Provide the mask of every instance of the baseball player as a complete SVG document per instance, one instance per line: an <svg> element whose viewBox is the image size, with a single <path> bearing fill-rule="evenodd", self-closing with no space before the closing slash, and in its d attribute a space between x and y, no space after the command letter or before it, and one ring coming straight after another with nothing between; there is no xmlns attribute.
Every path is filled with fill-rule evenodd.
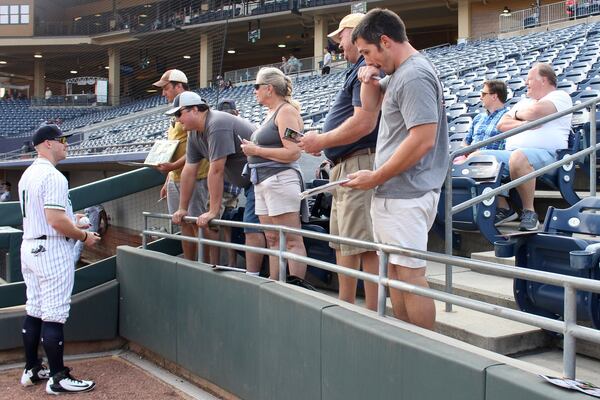
<svg viewBox="0 0 600 400"><path fill-rule="evenodd" d="M76 223L82 215L74 216L68 190L68 180L54 167L58 162L66 158L69 134L65 134L55 125L43 125L33 134L33 143L39 156L25 171L18 185L23 222L23 239L21 249L22 274L26 285L26 313L22 333L26 358L26 366L20 381L23 386L30 386L47 378L46 393L54 394L81 392L92 390L95 386L94 381L74 379L70 374L70 369L63 365L64 337L62 328L69 315L70 301L74 280L73 251L74 241L79 240L89 247L101 240L97 234L78 228ZM48 359L49 371L36 356L40 338Z"/></svg>

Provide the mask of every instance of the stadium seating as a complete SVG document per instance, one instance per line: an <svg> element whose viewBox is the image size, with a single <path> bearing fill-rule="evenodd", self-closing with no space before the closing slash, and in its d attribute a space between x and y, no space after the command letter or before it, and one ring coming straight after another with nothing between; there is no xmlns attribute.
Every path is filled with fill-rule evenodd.
<svg viewBox="0 0 600 400"><path fill-rule="evenodd" d="M479 93L485 79L505 79L509 87L509 98L507 104L510 108L526 93L525 80L532 63L540 61L551 62L561 78L558 87L573 95L574 102L583 101L597 95L600 88L600 65L598 61L600 44L600 24L582 24L555 31L532 33L524 36L500 39L492 39L435 48L422 51L432 60L444 85L444 98L451 134L467 131L469 124L464 123L483 110L479 98ZM146 99L115 107L99 110L95 108L60 108L32 107L26 100L0 100L0 116L17 123L0 128L0 135L29 136L38 124L50 118L61 118L63 130L74 132L86 126L87 133L84 141L71 147L72 154L78 155L146 151L153 140L164 137L168 121L162 114L163 108L156 109L156 113L147 113L134 123L118 121L120 117L167 104L161 96L156 95ZM294 79L294 96L302 105L302 115L307 126L319 127L332 101L344 78L343 72L324 76L299 76ZM240 85L217 93L216 89L204 88L198 91L209 103L215 105L218 97L235 99L242 116L257 124L264 118L266 110L256 102L252 85ZM89 129L92 124L114 120L114 124L95 130ZM583 111L574 119L578 122L587 116ZM306 6L315 6L315 2L307 2ZM272 2L264 5L274 6L279 3Z"/></svg>
<svg viewBox="0 0 600 400"><path fill-rule="evenodd" d="M474 197L485 193L500 186L500 173L502 165L493 156L479 155L467 159L461 163L454 164L452 170L452 206L457 205ZM458 213L453 215L453 229L469 231L479 231L491 244L497 240L500 233L495 226L496 207L497 203L495 197L484 201L476 206L470 207ZM442 232L445 221L445 190L442 190L438 206L438 211L435 222L437 232Z"/></svg>
<svg viewBox="0 0 600 400"><path fill-rule="evenodd" d="M549 207L542 232L498 242L495 245L496 257L515 257L515 265L519 267L596 280L600 279L599 265L600 255L600 244L594 239L600 232L600 198L590 196L567 209L561 210ZM519 308L524 311L550 318L563 319L564 288L552 285L516 278L514 286L514 295ZM591 321L595 329L600 329L600 294L578 291L577 296L577 320Z"/></svg>

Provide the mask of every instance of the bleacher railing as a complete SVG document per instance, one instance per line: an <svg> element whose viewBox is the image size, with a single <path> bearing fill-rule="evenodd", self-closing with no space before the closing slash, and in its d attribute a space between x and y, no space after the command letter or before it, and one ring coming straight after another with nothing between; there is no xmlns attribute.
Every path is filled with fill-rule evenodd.
<svg viewBox="0 0 600 400"><path fill-rule="evenodd" d="M594 98L583 103L579 104L561 112L558 112L487 139L452 152L449 158L449 165L445 183L445 251L448 256L453 255L452 242L453 215L475 205L516 187L529 180L545 174L564 165L572 163L585 156L590 156L589 169L589 196L596 196L596 153L600 148L600 144L596 144L596 107L600 98ZM590 142L588 147L517 179L513 180L483 194L461 203L453 206L452 169L454 158L471 153L482 147L494 142L505 139L527 130L536 128L548 122L582 109L589 109L590 133ZM576 287L564 283L557 285L565 287L565 321L574 321L575 314L566 315L575 305ZM446 263L445 278L445 289L448 294L453 292L453 267L458 264ZM564 354L573 354L574 359L575 347L574 337L571 332L564 331ZM574 364L567 364L565 359L565 376L574 376ZM446 312L452 311L452 302L446 302ZM570 280L568 276L560 275L565 283ZM536 279L524 278L532 280Z"/></svg>
<svg viewBox="0 0 600 400"><path fill-rule="evenodd" d="M553 24L560 22L584 18L595 15L600 15L600 0L569 0L540 6L534 6L527 9L519 10L504 14L500 14L499 19L499 32L504 33Z"/></svg>
<svg viewBox="0 0 600 400"><path fill-rule="evenodd" d="M211 226L251 228L263 231L269 230L278 232L280 243L279 250L269 249L205 239L200 229L198 238L161 232L148 229L148 218L171 219L171 215L167 214L144 212L144 229L142 233L142 246L145 250L150 239L154 237L174 239L198 244L198 262L204 259L203 244L241 251L247 251L279 258L279 281L286 283L286 260L293 260L332 272L378 284L377 314L382 317L386 317L386 288L391 288L453 304L488 314L531 325L554 332L564 334L563 373L565 377L574 378L576 374L575 355L575 338L583 339L600 344L600 331L577 324L575 298L577 289L600 293L600 282L592 280L533 270L432 252L414 250L397 246L376 243L277 225L257 224L214 219L209 222ZM526 279L564 287L565 291L564 312L565 320L561 321L535 315L501 306L467 298L437 290L413 285L408 283L388 278L387 273L389 254L398 254L430 261L449 264L471 269L479 272L515 279ZM379 270L377 275L326 262L306 256L302 256L286 251L286 233L314 239L337 243L379 252ZM245 270L231 267L219 267L224 270L241 271ZM196 223L197 218L185 217L185 222Z"/></svg>
<svg viewBox="0 0 600 400"><path fill-rule="evenodd" d="M285 69L280 62L267 64L225 72L224 75L224 82L230 81L235 84L244 83L254 81L259 70L264 67L273 67L281 69L290 76L296 76L310 74L321 74L321 63L324 57L321 56L317 57L309 57L295 60L298 62L291 66L289 64ZM349 64L339 55L332 61L330 74L346 69Z"/></svg>

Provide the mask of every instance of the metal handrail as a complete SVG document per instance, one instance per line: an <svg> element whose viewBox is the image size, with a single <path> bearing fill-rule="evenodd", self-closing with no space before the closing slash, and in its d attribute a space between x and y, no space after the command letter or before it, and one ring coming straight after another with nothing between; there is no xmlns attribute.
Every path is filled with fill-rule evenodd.
<svg viewBox="0 0 600 400"><path fill-rule="evenodd" d="M281 239L279 250L269 249L205 239L200 229L198 238L148 230L148 218L171 219L171 214L143 212L144 226L142 233L142 247L146 249L149 237L158 237L198 243L198 262L203 260L202 248L204 244L230 249L255 252L261 254L279 257L280 263L279 281L286 282L285 259L297 261L329 271L378 284L377 314L385 318L386 302L385 287L400 290L504 318L528 324L551 331L564 334L563 372L566 377L574 378L576 373L575 356L575 338L583 339L600 344L600 331L576 324L576 289L600 293L600 282L588 279L516 267L511 267L486 261L474 260L456 256L425 251L415 250L392 245L376 243L277 225L259 224L214 219L209 222L211 226L233 227L277 231ZM448 263L499 276L531 280L565 287L564 312L566 321L560 321L460 296L429 288L421 287L387 277L387 261L390 254L399 254L435 262ZM285 250L285 237L287 233L320 240L353 246L380 252L380 267L377 275L357 270L305 256L298 255ZM198 219L194 217L184 217L185 222L195 223Z"/></svg>
<svg viewBox="0 0 600 400"><path fill-rule="evenodd" d="M558 167L572 162L582 156L594 153L600 149L600 145L596 145L596 105L600 100L600 98L594 98L563 111L552 114L482 141L452 152L449 158L449 165L445 182L445 255L452 255L452 241L453 215L465 209L521 184L525 181L532 179ZM590 143L587 148L530 173L524 176L502 185L497 188L468 200L452 207L453 190L452 185L452 172L453 160L457 156L469 153L490 143L507 138L536 127L571 113L589 107L590 109L589 119L590 123ZM560 275L565 283L553 283L565 288L565 302L564 311L565 315L564 350L565 357L575 354L575 344L574 337L578 337L578 333L571 329L576 317L570 313L575 311L575 287L568 283L568 276ZM596 158L590 155L590 196L596 196ZM445 289L447 293L452 293L452 263L446 263L445 274L446 278ZM564 361L565 369L565 376L575 377L574 366ZM452 311L452 302L447 302L445 308L447 312Z"/></svg>

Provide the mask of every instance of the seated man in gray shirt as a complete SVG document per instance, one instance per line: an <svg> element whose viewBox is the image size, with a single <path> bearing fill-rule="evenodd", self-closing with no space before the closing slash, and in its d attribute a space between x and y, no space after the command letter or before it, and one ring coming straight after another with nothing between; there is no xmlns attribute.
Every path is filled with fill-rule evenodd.
<svg viewBox="0 0 600 400"><path fill-rule="evenodd" d="M412 47L407 38L404 22L390 10L372 9L353 30L352 39L363 56L367 65L360 70L358 76L362 83L361 92L362 106L368 111L381 109L382 114L376 148L375 167L373 171L363 170L347 175L351 180L346 186L364 190L376 188L371 205L371 212L375 241L426 252L428 235L436 214L441 189L448 167L448 137L442 85L431 62ZM408 292L390 289L394 315L398 318L428 329L433 329L435 320L435 307L433 299L416 295ZM398 254L389 254L389 278L428 288L425 276L425 260ZM376 80L382 70L388 75L383 81Z"/></svg>
<svg viewBox="0 0 600 400"><path fill-rule="evenodd" d="M245 189L246 203L243 222L260 223L254 212L254 195L253 186L248 178L241 174L247 159L240 147L241 138L249 140L255 127L247 121L225 112L210 110L208 105L197 93L186 91L177 96L174 101L173 108L167 111L167 115L174 115L189 133L186 152L186 162L182 172L180 185L181 189L179 210L173 214L173 222L178 224L186 215L198 164L205 157L210 163L208 175L209 204L208 211L198 217L197 224L201 227L207 227L210 220L219 217L222 201L224 180ZM246 257L248 274L259 275L263 255L247 251ZM252 229L245 229L246 245L257 247L265 247L264 233Z"/></svg>

